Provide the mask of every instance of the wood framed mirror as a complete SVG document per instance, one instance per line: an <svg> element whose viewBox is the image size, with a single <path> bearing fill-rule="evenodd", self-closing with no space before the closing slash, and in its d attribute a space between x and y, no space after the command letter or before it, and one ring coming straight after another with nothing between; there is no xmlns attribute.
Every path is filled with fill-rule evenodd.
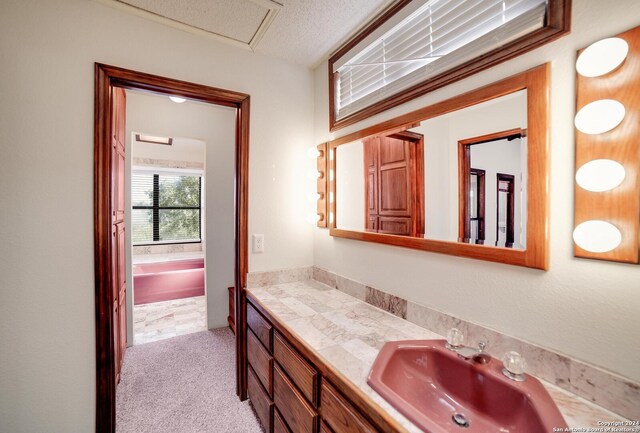
<svg viewBox="0 0 640 433"><path fill-rule="evenodd" d="M549 64L545 64L500 81L330 141L330 236L410 248L540 269L548 270L548 234Z"/></svg>

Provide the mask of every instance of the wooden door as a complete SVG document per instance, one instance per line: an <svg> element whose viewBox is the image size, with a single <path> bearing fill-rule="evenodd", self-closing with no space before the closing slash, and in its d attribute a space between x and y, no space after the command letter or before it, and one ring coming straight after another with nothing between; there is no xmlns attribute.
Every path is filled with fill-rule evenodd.
<svg viewBox="0 0 640 433"><path fill-rule="evenodd" d="M125 124L126 96L124 89L114 87L113 91L112 131L112 164L111 168L112 208L112 239L111 243L112 257L112 267L111 272L113 304L113 338L115 355L114 359L116 375L116 384L120 379L120 373L127 341L126 322L126 269L125 226L124 221L125 209L125 140L126 128Z"/></svg>
<svg viewBox="0 0 640 433"><path fill-rule="evenodd" d="M422 135L406 131L388 136L370 138L363 140L366 178L365 187L366 208L365 213L365 226L367 231L391 234L422 237L424 233L424 204L423 142Z"/></svg>
<svg viewBox="0 0 640 433"><path fill-rule="evenodd" d="M115 372L116 384L120 382L121 358L121 354L119 340L119 306L117 298L113 303L112 310L115 325L114 326L113 340L114 354L114 368Z"/></svg>
<svg viewBox="0 0 640 433"><path fill-rule="evenodd" d="M365 227L367 231L377 232L378 228L378 220L379 216L378 207L378 156L379 138L371 138L364 141L365 181Z"/></svg>

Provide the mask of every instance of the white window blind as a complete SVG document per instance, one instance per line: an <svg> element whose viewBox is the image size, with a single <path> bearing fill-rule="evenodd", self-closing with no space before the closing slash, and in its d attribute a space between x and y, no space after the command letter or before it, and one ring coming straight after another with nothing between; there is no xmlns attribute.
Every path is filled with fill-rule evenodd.
<svg viewBox="0 0 640 433"><path fill-rule="evenodd" d="M333 72L338 72L338 81L336 91L336 118L341 119L398 92L442 73L544 26L547 0L432 0L412 2L406 16L373 33L334 63Z"/></svg>
<svg viewBox="0 0 640 433"><path fill-rule="evenodd" d="M201 238L201 177L197 175L176 175L168 173L140 172L133 172L131 181L132 189L132 240L134 244L146 244L168 242L199 242Z"/></svg>

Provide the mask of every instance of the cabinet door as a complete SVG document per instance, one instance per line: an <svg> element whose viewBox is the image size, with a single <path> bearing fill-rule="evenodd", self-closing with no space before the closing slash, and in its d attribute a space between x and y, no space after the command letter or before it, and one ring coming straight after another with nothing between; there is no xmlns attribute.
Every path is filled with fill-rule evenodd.
<svg viewBox="0 0 640 433"><path fill-rule="evenodd" d="M117 298L113 304L112 312L113 316L113 336L114 358L113 357L116 379L116 383L119 383L120 379L120 373L121 361L119 339L120 339L119 332L119 304Z"/></svg>
<svg viewBox="0 0 640 433"><path fill-rule="evenodd" d="M124 220L125 194L125 145L126 127L125 123L126 113L126 95L124 89L120 88L114 88L113 93L112 132L112 196L113 216L114 222L119 222Z"/></svg>
<svg viewBox="0 0 640 433"><path fill-rule="evenodd" d="M126 247L125 226L123 222L116 225L116 243L115 247L117 258L116 262L117 268L116 279L117 283L118 293L124 292L126 287Z"/></svg>
<svg viewBox="0 0 640 433"><path fill-rule="evenodd" d="M127 336L126 307L126 292L122 292L120 295L118 311L118 320L119 324L118 328L119 338L118 355L119 359L120 371L122 370L122 366L127 345Z"/></svg>

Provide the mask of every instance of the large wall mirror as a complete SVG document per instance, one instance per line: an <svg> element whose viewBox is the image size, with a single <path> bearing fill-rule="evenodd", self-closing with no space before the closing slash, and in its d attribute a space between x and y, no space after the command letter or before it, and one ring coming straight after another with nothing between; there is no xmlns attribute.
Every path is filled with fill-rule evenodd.
<svg viewBox="0 0 640 433"><path fill-rule="evenodd" d="M549 67L544 65L493 84L348 135L330 142L331 160L330 190L331 210L330 232L332 236L382 243L542 269L548 267L548 85Z"/></svg>

